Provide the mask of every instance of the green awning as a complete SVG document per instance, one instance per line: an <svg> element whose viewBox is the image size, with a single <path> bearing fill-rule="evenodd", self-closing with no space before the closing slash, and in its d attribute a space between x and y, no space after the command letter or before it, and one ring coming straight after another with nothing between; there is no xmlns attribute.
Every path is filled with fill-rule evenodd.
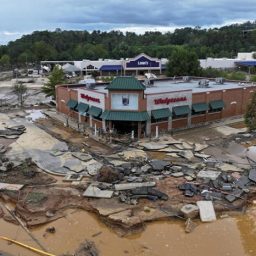
<svg viewBox="0 0 256 256"><path fill-rule="evenodd" d="M124 76L120 77L116 77L106 88L106 89L111 90L126 90L124 91L131 90L145 90L146 88L141 82L134 77Z"/></svg>
<svg viewBox="0 0 256 256"><path fill-rule="evenodd" d="M78 102L75 100L70 99L67 103L66 105L71 109L75 109L76 105L77 107Z"/></svg>
<svg viewBox="0 0 256 256"><path fill-rule="evenodd" d="M206 103L196 103L192 105L192 108L194 112L200 112L207 111L208 109L208 104Z"/></svg>
<svg viewBox="0 0 256 256"><path fill-rule="evenodd" d="M151 111L151 115L152 115L154 119L158 119L167 118L170 116L171 116L171 112L169 108L165 108L163 109L153 110Z"/></svg>
<svg viewBox="0 0 256 256"><path fill-rule="evenodd" d="M91 106L91 107L88 112L88 114L95 117L99 117L101 115L102 111L102 109L94 106Z"/></svg>
<svg viewBox="0 0 256 256"><path fill-rule="evenodd" d="M173 108L173 111L176 116L180 116L185 115L190 113L190 109L188 105L184 105L186 106L178 106Z"/></svg>
<svg viewBox="0 0 256 256"><path fill-rule="evenodd" d="M223 100L214 100L216 101L211 101L209 104L211 108L211 109L216 110L216 109L220 109L224 108L225 104L224 104Z"/></svg>
<svg viewBox="0 0 256 256"><path fill-rule="evenodd" d="M150 119L150 117L146 111L144 112L123 111L122 111L104 111L102 115L101 116L102 119L110 121L146 121Z"/></svg>
<svg viewBox="0 0 256 256"><path fill-rule="evenodd" d="M83 114L89 110L89 105L85 103L82 103L80 102L77 107L78 112L81 114Z"/></svg>

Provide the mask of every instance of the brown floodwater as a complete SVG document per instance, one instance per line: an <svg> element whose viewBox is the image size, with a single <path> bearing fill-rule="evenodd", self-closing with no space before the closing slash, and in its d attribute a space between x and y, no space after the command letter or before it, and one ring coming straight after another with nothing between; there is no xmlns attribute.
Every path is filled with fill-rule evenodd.
<svg viewBox="0 0 256 256"><path fill-rule="evenodd" d="M234 217L228 217L212 223L203 224L199 222L195 230L189 234L185 233L184 228L184 222L178 220L160 221L148 224L143 232L139 234L129 236L124 238L120 237L102 223L98 221L96 217L90 213L78 210L67 210L65 218L60 219L52 223L32 230L33 235L52 253L57 255L73 253L80 243L87 239L94 241L102 256L129 255L162 256L166 255L187 256L256 256L256 227L255 223L256 215L256 208L251 208L247 215L241 215ZM0 235L6 236L32 246L39 248L22 229L22 228L6 222L0 219ZM31 256L35 254L27 250L8 243L4 241L0 241L0 251L4 251L16 256ZM56 234L46 234L45 229L50 226L56 227Z"/></svg>

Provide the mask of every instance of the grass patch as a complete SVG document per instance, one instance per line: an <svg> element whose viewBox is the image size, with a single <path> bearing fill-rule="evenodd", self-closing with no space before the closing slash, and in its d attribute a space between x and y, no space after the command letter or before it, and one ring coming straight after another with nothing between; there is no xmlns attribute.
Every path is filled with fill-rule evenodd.
<svg viewBox="0 0 256 256"><path fill-rule="evenodd" d="M26 202L34 204L41 203L47 199L47 196L43 193L36 192L32 192L29 194L28 195L26 199Z"/></svg>

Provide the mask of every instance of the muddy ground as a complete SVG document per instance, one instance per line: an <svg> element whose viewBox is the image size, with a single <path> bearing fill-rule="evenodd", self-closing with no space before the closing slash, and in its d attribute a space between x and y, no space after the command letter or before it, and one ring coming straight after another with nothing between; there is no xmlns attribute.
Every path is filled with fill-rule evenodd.
<svg viewBox="0 0 256 256"><path fill-rule="evenodd" d="M179 210L182 205L189 203L195 203L203 198L199 195L190 198L183 195L182 191L178 189L178 185L182 184L186 181L184 177L177 178L169 177L157 181L156 188L170 197L167 201L150 201L146 199L140 199L136 205L125 204L119 201L117 197L109 199L94 199L81 196L90 182L97 180L97 177L90 178L85 177L82 182L75 184L65 183L60 179L41 171L33 164L24 164L15 169L0 175L1 182L10 183L23 184L27 185L22 190L17 192L3 191L0 195L5 204L11 202L15 215L19 217L28 227L36 227L46 223L50 223L65 216L68 209L83 210L93 213L105 224L121 236L140 232L145 229L145 224L157 220L167 220L170 216L176 218L182 218ZM77 132L69 128L64 127L63 124L48 118L44 118L36 121L36 125L54 137L61 141L65 141L72 150L82 150L98 158L115 153L115 149ZM210 146L205 152L219 157L234 153L234 144L235 135L225 136L215 130L208 127L202 128L179 132L172 136L176 139L188 140L194 142L201 142L207 138L207 142ZM215 204L215 209L219 216L228 211L232 211L243 212L247 206L255 200L255 193L253 189L250 194L238 200L231 204L221 202ZM186 162L186 160L172 158L163 153L150 151L146 151L150 158L155 159L164 159L174 164L178 164ZM255 145L254 139L243 138L238 142L239 146L246 147L250 145ZM0 138L0 143L8 147L14 140ZM242 128L245 126L240 122L231 124L233 128ZM11 218L4 216L7 221L16 222Z"/></svg>

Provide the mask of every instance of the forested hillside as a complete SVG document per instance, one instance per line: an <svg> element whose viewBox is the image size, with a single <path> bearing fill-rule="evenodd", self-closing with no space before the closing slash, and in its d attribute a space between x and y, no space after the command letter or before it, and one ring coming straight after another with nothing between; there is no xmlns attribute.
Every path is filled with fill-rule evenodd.
<svg viewBox="0 0 256 256"><path fill-rule="evenodd" d="M248 22L243 24L236 24L219 28L209 29L202 29L198 27L177 29L172 33L148 32L142 35L138 35L130 32L124 33L117 31L106 32L94 31L90 33L86 31L63 31L57 28L55 32L43 31L36 31L4 46L0 46L0 66L4 67L16 65L23 65L26 63L34 63L43 60L74 60L106 58L121 58L132 57L142 52L155 57L168 57L177 44L194 50L199 58L214 57L235 57L237 52L252 51L256 51L256 22Z"/></svg>

